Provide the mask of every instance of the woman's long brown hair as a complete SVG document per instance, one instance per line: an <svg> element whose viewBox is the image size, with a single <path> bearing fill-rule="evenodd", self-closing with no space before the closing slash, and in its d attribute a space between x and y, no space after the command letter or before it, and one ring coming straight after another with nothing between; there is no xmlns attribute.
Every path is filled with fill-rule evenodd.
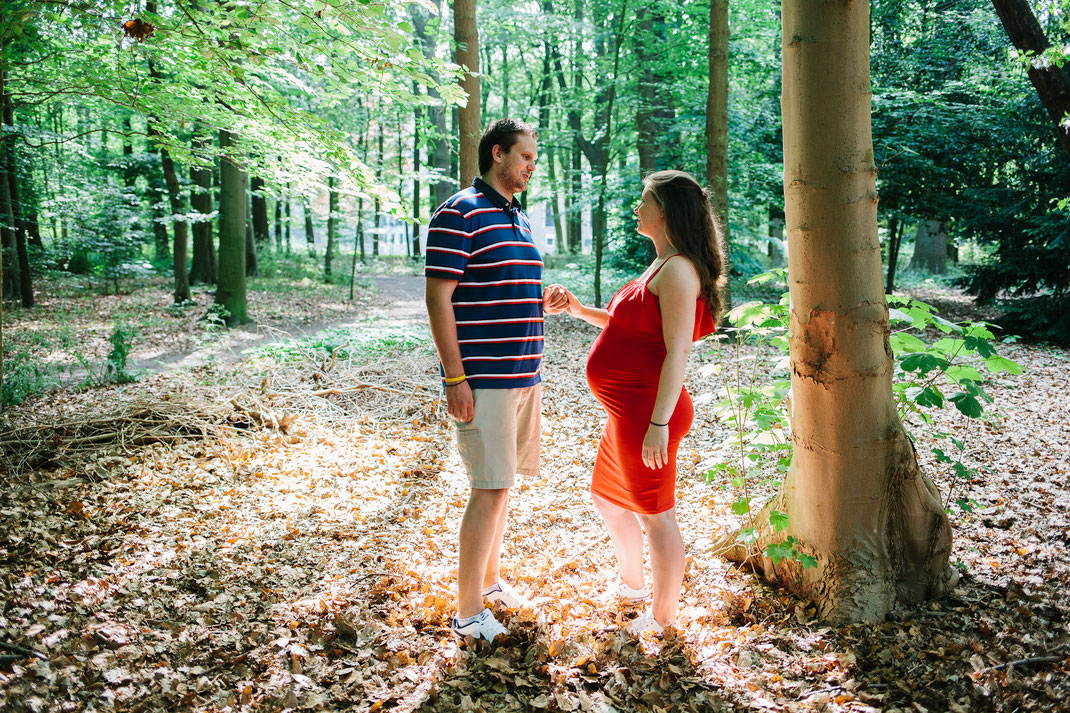
<svg viewBox="0 0 1070 713"><path fill-rule="evenodd" d="M661 209L666 222L667 237L672 246L691 261L699 274L702 296L715 320L719 320L723 308L722 289L726 282L724 250L718 217L714 215L709 199L709 194L695 179L685 172L676 170L664 170L649 174L643 180L644 186Z"/></svg>

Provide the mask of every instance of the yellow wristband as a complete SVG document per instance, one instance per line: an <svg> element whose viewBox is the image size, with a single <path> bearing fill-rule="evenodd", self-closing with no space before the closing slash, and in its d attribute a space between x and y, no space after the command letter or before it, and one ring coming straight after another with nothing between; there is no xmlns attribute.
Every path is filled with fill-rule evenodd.
<svg viewBox="0 0 1070 713"><path fill-rule="evenodd" d="M467 377L464 375L457 377L443 377L443 381L447 384L456 384L464 381Z"/></svg>

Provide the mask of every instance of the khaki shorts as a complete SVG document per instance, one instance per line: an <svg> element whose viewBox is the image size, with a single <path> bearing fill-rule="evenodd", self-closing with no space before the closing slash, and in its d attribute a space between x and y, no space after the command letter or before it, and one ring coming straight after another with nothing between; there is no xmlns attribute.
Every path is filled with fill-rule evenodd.
<svg viewBox="0 0 1070 713"><path fill-rule="evenodd" d="M510 489L515 483L516 474L531 476L539 474L539 438L541 426L541 383L530 387L511 389L473 389L474 419L467 423L456 422L459 453L467 471L472 489Z"/></svg>

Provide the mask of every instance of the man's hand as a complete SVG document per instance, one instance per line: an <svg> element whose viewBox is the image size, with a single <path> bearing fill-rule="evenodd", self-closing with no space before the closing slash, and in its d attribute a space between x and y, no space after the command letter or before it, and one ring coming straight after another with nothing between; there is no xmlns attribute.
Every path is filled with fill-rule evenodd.
<svg viewBox="0 0 1070 713"><path fill-rule="evenodd" d="M544 288L543 295L543 308L545 314L553 315L558 314L566 310L568 303L567 291L562 285L554 284Z"/></svg>
<svg viewBox="0 0 1070 713"><path fill-rule="evenodd" d="M474 417L474 401L471 388L466 380L456 385L447 385L445 389L448 413L454 420L465 423L470 422Z"/></svg>

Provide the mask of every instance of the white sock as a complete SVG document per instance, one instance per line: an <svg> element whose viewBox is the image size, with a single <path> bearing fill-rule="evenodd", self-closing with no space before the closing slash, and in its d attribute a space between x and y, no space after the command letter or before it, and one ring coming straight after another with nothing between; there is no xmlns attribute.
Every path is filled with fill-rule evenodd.
<svg viewBox="0 0 1070 713"><path fill-rule="evenodd" d="M471 617L463 618L458 618L458 626L463 627L480 620L483 618L484 612L480 612L480 613Z"/></svg>

